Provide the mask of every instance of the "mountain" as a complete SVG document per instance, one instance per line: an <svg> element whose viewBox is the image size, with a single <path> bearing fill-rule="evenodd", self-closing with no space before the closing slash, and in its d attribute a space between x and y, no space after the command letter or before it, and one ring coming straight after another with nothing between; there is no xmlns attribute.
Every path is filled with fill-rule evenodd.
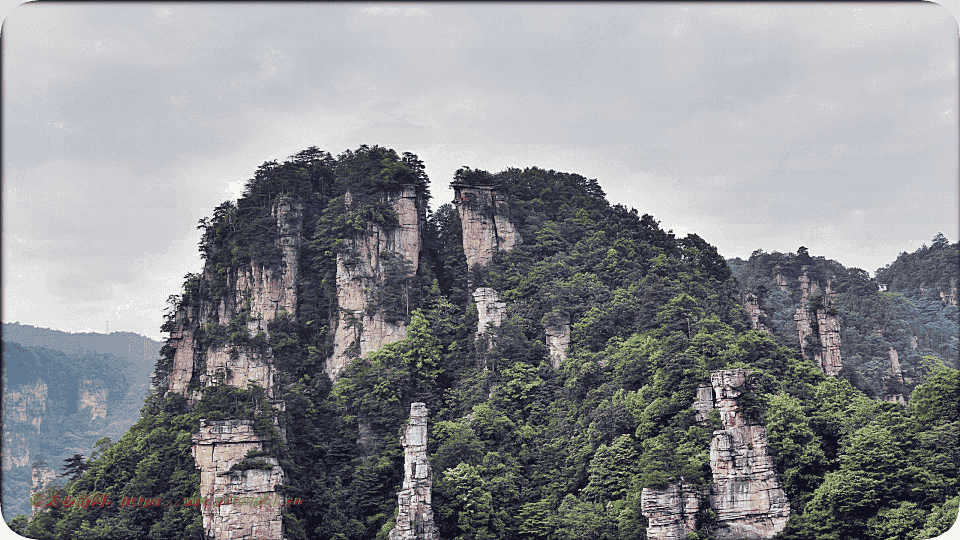
<svg viewBox="0 0 960 540"><path fill-rule="evenodd" d="M33 474L46 474L48 478L64 464L62 460L76 453L89 456L96 442L104 437L116 440L140 418L139 411L149 388L149 372L156 360L161 344L132 333L94 334L75 334L6 322L3 326L4 391L3 444L3 510L7 518L30 511L29 500ZM45 465L34 470L34 463Z"/></svg>
<svg viewBox="0 0 960 540"><path fill-rule="evenodd" d="M727 261L738 282L745 309L751 313L753 327L769 329L783 343L801 350L814 361L824 363L871 396L902 401L938 365L958 368L958 318L956 286L960 265L960 244L949 245L942 234L938 234L929 248L924 246L911 254L902 253L895 262L877 271L875 280L861 269L845 267L836 261L811 256L803 246L794 254L754 252L748 260L732 259Z"/></svg>
<svg viewBox="0 0 960 540"><path fill-rule="evenodd" d="M238 201L224 203L200 223L203 270L186 276L182 293L172 297L163 330L168 333L140 419L71 483L45 496L105 494L116 504L45 508L32 519L14 517L10 526L28 537L59 538L479 539L856 538L924 538L938 534L956 519L960 386L957 369L941 364L924 371L907 404L871 399L835 369L836 343L805 339L794 346L752 326L731 268L715 248L693 234L680 238L662 230L653 217L607 201L596 179L533 167L492 173L463 166L452 179L455 201L428 212L429 183L419 158L374 145L336 155L311 147L282 163L266 162L255 172ZM835 329L832 295L806 260L805 310L810 333Z"/></svg>

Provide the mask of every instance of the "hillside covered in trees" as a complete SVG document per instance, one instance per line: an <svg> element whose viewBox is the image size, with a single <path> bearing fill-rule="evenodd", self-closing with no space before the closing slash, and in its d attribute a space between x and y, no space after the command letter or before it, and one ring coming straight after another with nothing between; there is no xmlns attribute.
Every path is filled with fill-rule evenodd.
<svg viewBox="0 0 960 540"><path fill-rule="evenodd" d="M29 497L34 478L56 481L64 460L78 454L87 456L98 441L104 438L119 439L140 417L139 412L149 389L149 376L161 344L145 337L127 332L115 332L109 335L88 333L75 334L14 323L3 323L4 390L3 447L3 508L6 516L30 512Z"/></svg>
<svg viewBox="0 0 960 540"><path fill-rule="evenodd" d="M811 256L803 246L794 254L754 252L748 260L732 259L728 262L740 286L741 298L755 303L759 310L759 322L774 333L782 343L794 348L800 348L796 311L817 302L830 302L829 311L837 316L844 376L873 398L897 392L905 396L932 370L941 365L956 369L958 356L958 335L957 280L960 273L960 244L949 244L942 234L937 234L930 247L924 246L909 254L904 252L891 264L876 271L876 279L858 268L847 268L835 261ZM801 279L817 285L821 292L811 295L804 306ZM890 363L895 358L902 373L903 383L893 380Z"/></svg>
<svg viewBox="0 0 960 540"><path fill-rule="evenodd" d="M140 422L88 463L88 469L54 495L109 494L113 506L46 506L32 519L14 517L9 524L27 537L49 539L193 539L212 538L363 539L574 539L713 538L920 539L936 536L954 522L959 501L960 378L954 364L921 365L908 405L874 399L841 376L830 376L792 343L751 326L733 271L716 249L694 234L678 239L651 216L607 201L596 179L537 168L485 171L462 167L452 180L457 200L428 212L429 183L417 155L365 146L335 157L314 147L258 169L237 202L226 202L201 222L204 270L186 277L182 293L171 297L164 331L169 333ZM235 493L275 494L301 503L259 508L240 504L196 507L182 502ZM162 505L119 505L123 497L149 497ZM776 328L775 292L760 300ZM426 429L412 421L412 411L429 412ZM862 280L838 275L848 288L868 287ZM426 456L415 455L423 435Z"/></svg>

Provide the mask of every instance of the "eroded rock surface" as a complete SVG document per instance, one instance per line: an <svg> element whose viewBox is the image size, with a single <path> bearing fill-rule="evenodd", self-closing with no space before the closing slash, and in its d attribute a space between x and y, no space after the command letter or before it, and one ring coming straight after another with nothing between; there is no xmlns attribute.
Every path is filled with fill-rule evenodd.
<svg viewBox="0 0 960 540"><path fill-rule="evenodd" d="M838 316L832 308L834 303L831 279L827 282L826 293L821 296L821 300L816 307L811 307L809 301L811 297L820 293L820 287L815 283L810 282L806 272L806 266L804 272L798 279L801 285L802 306L796 310L794 317L797 326L801 352L805 354L810 353L817 364L828 376L836 376L843 367L841 351L841 328ZM815 336L820 344L819 350L808 351L809 347L805 341L808 336Z"/></svg>
<svg viewBox="0 0 960 540"><path fill-rule="evenodd" d="M656 490L649 488L643 488L641 495L641 514L648 518L647 536L648 540L680 540L685 539L688 533L696 531L698 527L697 514L702 503L706 498L705 490L699 490L694 486L682 483L675 483L662 490Z"/></svg>
<svg viewBox="0 0 960 540"><path fill-rule="evenodd" d="M724 429L714 432L710 450L710 463L714 482L709 504L716 512L721 525L716 536L721 540L769 539L784 528L790 514L789 502L776 477L773 460L768 453L766 431L763 426L751 424L738 410L737 401L749 372L742 369L711 371L711 381Z"/></svg>
<svg viewBox="0 0 960 540"><path fill-rule="evenodd" d="M499 327L506 318L506 303L500 300L499 296L496 290L486 287L482 287L475 290L472 294L478 310L478 320L477 335L485 333L490 326Z"/></svg>
<svg viewBox="0 0 960 540"><path fill-rule="evenodd" d="M259 463L266 468L252 468L244 470L230 469L241 461L251 451L263 450L263 438L255 433L252 420L201 421L200 432L193 436L192 453L201 475L200 496L207 499L208 504L201 506L204 530L208 536L215 539L246 540L280 540L282 536L281 506L273 502L277 486L283 482L283 472L275 458L262 456L248 459ZM230 501L236 498L264 498L267 502L260 504L218 504L223 501Z"/></svg>
<svg viewBox="0 0 960 540"><path fill-rule="evenodd" d="M764 315L759 306L756 296L752 294L747 294L743 301L743 307L750 317L752 329L759 330L770 333L770 330L761 322L761 316Z"/></svg>
<svg viewBox="0 0 960 540"><path fill-rule="evenodd" d="M177 314L176 327L167 342L175 351L172 368L165 382L169 391L185 395L191 403L200 397L198 392L188 392L197 365L202 361L207 362L207 369L197 373L199 386L208 386L215 383L214 375L217 369L223 370L229 365L222 357L236 347L219 345L205 347L196 339L208 325L227 326L237 317L244 316L248 338L267 332L267 324L283 313L296 317L299 258L302 235L303 204L285 195L271 208L277 222L276 246L281 249L282 259L279 268L270 268L254 263L226 275L226 292L222 297L212 300L201 299L199 305L183 305ZM270 392L271 376L261 370L250 376ZM242 370L259 364L249 354L241 358L237 367ZM209 283L213 280L215 271L209 263L203 272L203 279ZM236 377L242 383L235 386L246 387L247 380L238 378L243 374L238 373ZM272 365L271 359L262 359L262 363Z"/></svg>
<svg viewBox="0 0 960 540"><path fill-rule="evenodd" d="M570 341L570 326L569 317L567 317L558 324L552 325L547 325L545 329L546 338L546 343L549 353L551 364L554 369L558 369L561 363L565 360Z"/></svg>
<svg viewBox="0 0 960 540"><path fill-rule="evenodd" d="M30 491L31 497L42 492L49 486L55 483L58 476L54 469L44 466L33 468L31 476L31 489ZM37 506L32 506L31 516L42 510L43 512L43 507Z"/></svg>
<svg viewBox="0 0 960 540"><path fill-rule="evenodd" d="M413 186L408 186L398 193L385 195L386 201L399 217L399 226L388 228L369 222L364 232L348 242L348 254L338 254L336 275L339 313L334 339L334 353L327 363L327 374L332 380L356 358L377 350L383 346L403 339L406 335L406 325L403 319L391 319L385 311L378 294L388 279L399 280L413 277L419 264L419 254L422 242L421 230L423 221L422 204Z"/></svg>
<svg viewBox="0 0 960 540"><path fill-rule="evenodd" d="M885 378L883 382L883 397L884 401L899 403L905 405L906 401L904 396L901 392L891 389L896 388L902 388L905 383L901 367L899 360L898 353L895 348L891 347L889 349L890 368L889 371L889 377Z"/></svg>
<svg viewBox="0 0 960 540"><path fill-rule="evenodd" d="M108 405L107 400L108 394L108 390L103 382L98 379L84 379L79 380L79 387L77 409L81 410L85 409L89 410L89 419L106 418Z"/></svg>
<svg viewBox="0 0 960 540"><path fill-rule="evenodd" d="M509 218L509 210L507 201L494 186L470 186L454 183L455 203L461 218L464 251L469 269L487 264L498 250L508 251L521 241L519 234Z"/></svg>
<svg viewBox="0 0 960 540"><path fill-rule="evenodd" d="M432 499L432 489L433 477L427 453L427 421L429 412L424 403L412 403L409 421L401 440L404 451L404 478L401 490L398 494L398 513L396 526L389 534L390 540L439 540L439 531L433 520Z"/></svg>
<svg viewBox="0 0 960 540"><path fill-rule="evenodd" d="M46 410L46 403L48 395L48 386L41 378L33 382L21 385L14 390L8 390L4 396L4 408L3 412L5 424L18 423L30 423L39 432Z"/></svg>

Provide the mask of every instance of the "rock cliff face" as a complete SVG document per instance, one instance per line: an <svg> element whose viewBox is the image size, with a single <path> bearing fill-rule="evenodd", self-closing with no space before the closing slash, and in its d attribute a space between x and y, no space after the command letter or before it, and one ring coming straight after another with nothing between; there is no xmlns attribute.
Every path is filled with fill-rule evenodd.
<svg viewBox="0 0 960 540"><path fill-rule="evenodd" d="M452 183L455 193L454 202L460 216L463 236L463 247L469 271L468 278L468 288L474 288L472 271L474 268L488 264L498 250L509 251L522 240L509 218L509 209L506 199L492 186L470 186L458 183ZM506 316L506 304L501 301L496 290L488 287L479 287L472 293L477 307L479 317L477 335L483 334L491 323L498 328Z"/></svg>
<svg viewBox="0 0 960 540"><path fill-rule="evenodd" d="M464 251L469 269L486 264L491 261L495 252L499 250L508 251L521 241L519 234L509 219L509 209L505 198L492 186L468 186L464 184L452 183L455 193L455 203L461 218Z"/></svg>
<svg viewBox="0 0 960 540"><path fill-rule="evenodd" d="M802 300L802 306L796 310L794 317L797 326L801 352L806 354L808 348L805 342L808 336L814 336L820 344L819 350L810 351L815 361L828 376L836 376L843 367L841 351L841 331L839 319L832 308L834 300L830 280L828 280L825 293L820 296L822 302L816 307L811 307L808 301L813 295L820 295L820 288L818 284L810 282L804 266L804 273L798 277L801 286Z"/></svg>
<svg viewBox="0 0 960 540"><path fill-rule="evenodd" d="M703 502L708 501L710 506L716 513L719 526L715 536L721 540L742 540L769 539L783 529L790 515L789 502L776 477L773 460L767 451L766 428L748 422L738 410L737 402L750 371L741 369L711 371L711 385L699 385L694 407L698 421L705 421L713 408L718 408L724 429L714 431L709 456L714 485L708 490L699 490L681 481L662 490L644 489L641 495L642 514L650 520L647 535L648 540L666 540L681 539L698 528L696 516Z"/></svg>
<svg viewBox="0 0 960 540"><path fill-rule="evenodd" d="M282 255L279 268L272 268L253 263L226 276L226 290L222 297L210 301L203 299L196 305L183 306L177 316L177 326L167 343L175 349L173 368L169 375L168 390L185 395L191 403L201 398L200 388L220 383L244 389L251 379L264 389L275 413L284 410L282 401L274 400L274 381L276 370L269 348L237 343L217 343L206 346L200 337L211 328L228 326L239 316L249 339L267 333L267 324L285 313L296 318L303 211L302 204L284 196L272 208L278 232L275 242ZM205 534L212 539L280 539L282 535L280 507L273 504L213 504L228 497L262 497L273 499L277 485L282 482L283 473L274 457L256 457L258 468L230 471L251 450L274 450L263 446L264 439L255 433L250 419L233 419L221 421L201 421L201 431L193 436L193 453L196 465L201 472L200 494L212 502L202 509ZM208 264L202 277L209 283L214 279L214 269Z"/></svg>
<svg viewBox="0 0 960 540"><path fill-rule="evenodd" d="M789 502L776 477L772 458L767 451L766 428L748 422L737 410L737 399L749 373L743 369L711 371L711 381L724 429L714 432L710 450L710 463L714 481L709 505L716 511L721 527L716 534L719 539L769 539L784 528L790 514Z"/></svg>
<svg viewBox="0 0 960 540"><path fill-rule="evenodd" d="M106 418L108 405L107 401L108 391L105 384L101 380L97 379L89 380L84 378L79 381L79 387L77 408L80 410L89 409L89 419Z"/></svg>
<svg viewBox="0 0 960 540"><path fill-rule="evenodd" d="M641 514L648 518L647 536L648 540L680 540L685 539L687 534L698 530L697 513L706 497L705 490L699 490L694 486L682 484L673 484L662 490L656 490L649 488L643 488L641 495Z"/></svg>
<svg viewBox="0 0 960 540"><path fill-rule="evenodd" d="M885 378L883 382L883 401L898 403L905 405L906 401L903 394L895 389L902 388L905 383L898 357L898 353L894 347L889 347L889 353L890 365L889 377Z"/></svg>
<svg viewBox="0 0 960 540"><path fill-rule="evenodd" d="M249 451L263 451L263 439L254 432L252 420L207 421L201 420L200 432L194 435L192 451L197 468L201 471L200 497L207 499L207 504L201 506L204 529L208 536L218 539L240 540L245 539L282 539L281 506L273 501L277 486L283 482L283 472L274 457L259 457L248 459L263 468L247 468L237 467ZM234 499L248 499L233 504ZM249 498L261 501L251 503Z"/></svg>
<svg viewBox="0 0 960 540"><path fill-rule="evenodd" d="M546 335L546 343L549 353L551 364L554 369L558 369L561 363L565 360L570 341L570 325L569 316L558 324L552 325L547 325L545 329Z"/></svg>
<svg viewBox="0 0 960 540"><path fill-rule="evenodd" d="M396 526L389 534L390 540L439 540L439 531L433 520L432 501L432 488L433 476L427 453L427 420L429 412L424 403L411 403L410 418L404 434L401 438L401 443L404 449L404 478L401 490L398 494L398 513Z"/></svg>
<svg viewBox="0 0 960 540"><path fill-rule="evenodd" d="M8 390L4 396L4 423L30 423L39 433L46 409L46 403L48 395L48 386L42 379L38 379L34 382L22 385L15 390ZM3 448L5 453L7 449Z"/></svg>
<svg viewBox="0 0 960 540"><path fill-rule="evenodd" d="M472 295L477 306L478 314L478 320L477 335L485 333L489 326L499 327L506 317L506 303L501 301L496 290L486 287L480 287L473 292Z"/></svg>
<svg viewBox="0 0 960 540"><path fill-rule="evenodd" d="M199 392L187 392L197 366L205 364L205 369L197 373L197 386L208 386L221 381L239 387L245 387L249 378L254 380L272 396L272 359L250 349L231 345L200 346L197 337L208 325L227 326L237 317L246 317L244 322L249 338L267 332L268 323L284 312L296 317L299 258L302 230L303 204L284 196L272 209L279 231L276 242L282 253L281 268L275 269L253 263L226 276L226 295L214 301L201 300L199 306L183 306L177 316L177 326L167 342L176 350L168 383L168 391L187 396L191 402L199 398ZM215 270L208 265L203 275L208 282L213 279Z"/></svg>
<svg viewBox="0 0 960 540"><path fill-rule="evenodd" d="M400 220L396 227L388 228L369 222L364 231L348 243L349 254L338 254L336 280L339 312L334 339L334 353L327 363L327 374L333 380L355 357L361 357L386 345L403 339L406 335L406 326L403 320L389 320L378 298L378 293L389 280L398 281L414 277L419 264L425 209L413 186L407 186L401 192L383 195ZM345 198L347 207L353 204L349 192Z"/></svg>
<svg viewBox="0 0 960 540"><path fill-rule="evenodd" d="M30 492L31 498L35 495L43 491L49 486L53 485L58 476L55 470L45 466L40 466L33 469L31 477L31 488ZM43 511L43 507L35 506L31 506L32 510L31 515L35 515L38 511Z"/></svg>
<svg viewBox="0 0 960 540"><path fill-rule="evenodd" d="M752 294L747 294L743 300L743 307L748 314L751 320L751 327L755 330L759 330L770 333L770 331L760 320L763 313L759 306L756 296Z"/></svg>
<svg viewBox="0 0 960 540"><path fill-rule="evenodd" d="M946 304L956 306L958 305L957 288L955 280L951 279L951 287L949 293L942 291L939 293L942 301Z"/></svg>

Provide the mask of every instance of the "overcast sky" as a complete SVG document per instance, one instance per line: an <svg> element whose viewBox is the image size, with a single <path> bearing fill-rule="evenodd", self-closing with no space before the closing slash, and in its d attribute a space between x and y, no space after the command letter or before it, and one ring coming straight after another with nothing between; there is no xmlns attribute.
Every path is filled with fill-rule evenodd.
<svg viewBox="0 0 960 540"><path fill-rule="evenodd" d="M748 257L753 250L795 252L798 247L872 272L943 232L951 242L958 240L958 26L947 10L934 4L613 5L106 4L25 4L7 15L3 28L3 320L73 331L131 330L157 339L167 296L179 293L184 274L201 271L196 223L224 200L233 199L258 166L314 145L335 154L370 143L414 153L426 163L436 207L453 199L448 185L460 165L496 171L509 167L537 166L596 178L611 200L650 214L679 235L695 232L728 256Z"/></svg>

